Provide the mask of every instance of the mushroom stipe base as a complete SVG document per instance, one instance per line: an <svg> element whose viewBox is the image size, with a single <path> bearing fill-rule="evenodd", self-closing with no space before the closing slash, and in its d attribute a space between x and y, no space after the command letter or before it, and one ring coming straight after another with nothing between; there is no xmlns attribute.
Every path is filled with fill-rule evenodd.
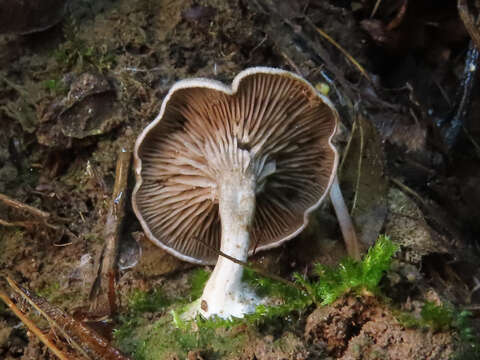
<svg viewBox="0 0 480 360"><path fill-rule="evenodd" d="M250 245L250 230L255 210L255 194L257 183L255 176L251 169L251 164L248 152L244 150L232 154L231 169L225 171L224 175L219 180L218 188L219 210L221 222L221 251L240 261L246 262ZM233 262L221 255L206 285L200 300L200 313L206 317L216 315L223 318L236 317L241 317L246 313L254 312L258 298L242 284L243 266Z"/></svg>

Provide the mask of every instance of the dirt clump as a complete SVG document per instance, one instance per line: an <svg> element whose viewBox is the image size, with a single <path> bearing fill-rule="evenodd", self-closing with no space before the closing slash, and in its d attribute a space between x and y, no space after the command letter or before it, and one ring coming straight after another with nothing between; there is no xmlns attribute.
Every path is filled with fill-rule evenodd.
<svg viewBox="0 0 480 360"><path fill-rule="evenodd" d="M426 331L405 328L395 317L390 309L373 297L355 297L351 296L340 299L330 306L317 308L307 319L305 330L305 338L313 344L323 346L328 354L337 359L347 360L362 359L387 359L391 360L412 359L449 359L454 351L454 341L450 333Z"/></svg>

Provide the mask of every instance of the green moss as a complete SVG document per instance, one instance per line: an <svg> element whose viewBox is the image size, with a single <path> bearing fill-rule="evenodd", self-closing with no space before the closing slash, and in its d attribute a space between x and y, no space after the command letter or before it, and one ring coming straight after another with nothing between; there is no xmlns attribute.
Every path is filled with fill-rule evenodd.
<svg viewBox="0 0 480 360"><path fill-rule="evenodd" d="M50 302L55 299L58 295L60 288L60 283L57 281L53 282L53 283L45 285L44 287L37 291L37 295L46 299Z"/></svg>
<svg viewBox="0 0 480 360"><path fill-rule="evenodd" d="M66 40L58 48L55 52L54 56L59 66L63 68L66 71L76 67L77 68L82 71L92 68L99 72L103 72L112 68L115 64L115 57L113 53L108 50L106 46L95 46L90 44L85 40L78 36L79 31L74 18L66 19L63 31Z"/></svg>
<svg viewBox="0 0 480 360"><path fill-rule="evenodd" d="M200 297L201 296L205 285L211 273L202 268L198 268L193 271L191 278L190 276L190 278L189 283L191 288L190 295L190 301L192 301Z"/></svg>
<svg viewBox="0 0 480 360"><path fill-rule="evenodd" d="M17 228L12 227L10 228L4 227L0 227L0 249L3 249L0 252L0 264L4 266L15 260L16 257L20 255L22 251L24 251L22 246L18 246L18 244L21 244L25 241L24 238L26 234L24 230Z"/></svg>
<svg viewBox="0 0 480 360"><path fill-rule="evenodd" d="M408 328L416 328L425 330L440 331L447 331L452 328L455 315L453 308L445 305L436 305L432 302L426 302L423 306L419 317L409 313L399 312L396 316L397 320L404 326Z"/></svg>
<svg viewBox="0 0 480 360"><path fill-rule="evenodd" d="M245 335L222 327L220 323L210 320L199 319L197 323L184 321L179 318L178 313L174 310L167 313L166 309L180 309L184 307L186 298L168 299L159 288L150 292L135 291L129 296L127 313L118 318L119 325L114 332L115 343L122 351L130 355L135 359L145 360L150 359L162 359L174 356L185 358L190 350L200 349L209 355L209 359L222 358L226 355L235 353L245 341ZM192 291L201 291L209 273L203 270L195 270L189 280ZM154 312L161 315L159 319L152 324L143 314L147 312ZM178 321L173 321L175 317Z"/></svg>
<svg viewBox="0 0 480 360"><path fill-rule="evenodd" d="M454 331L457 336L457 350L451 360L473 360L480 359L480 339L473 326L471 320L472 313L464 310L459 311L448 305L436 305L432 302L426 302L422 308L420 314L420 318L408 313L401 313L397 315L397 318L402 325L409 328L415 328L433 331Z"/></svg>
<svg viewBox="0 0 480 360"><path fill-rule="evenodd" d="M63 80L57 78L55 79L44 80L43 84L45 88L45 89L49 91L51 96L56 97L60 95L66 95L68 91L68 87L66 85Z"/></svg>
<svg viewBox="0 0 480 360"><path fill-rule="evenodd" d="M259 305L254 313L248 314L242 319L203 318L199 316L193 321L185 321L179 315L185 307L185 302L199 298L209 275L207 271L200 269L193 271L189 280L190 292L186 297L175 299L168 299L158 290L148 293L137 291L130 296L128 313L119 319L120 325L115 331L116 344L123 351L132 355L134 359L162 359L171 356L186 358L189 350L201 350L202 355L208 355L209 359L223 358L228 355L233 355L242 349L248 339L248 334L255 332L259 326L276 324L273 328L283 332L290 324L285 324L292 313L299 312L313 304L328 304L349 291L363 291L378 292L379 283L384 273L390 267L391 259L398 247L383 235L360 263L349 259L341 262L337 268L330 268L317 265L318 278L312 281L305 280L299 274L294 275L297 283L293 286L261 276L251 270L246 269L244 273L244 281L254 288L259 295L266 298L275 299L276 306ZM152 324L140 314L146 311L164 314Z"/></svg>
<svg viewBox="0 0 480 360"><path fill-rule="evenodd" d="M141 343L135 354L135 358L148 360L163 359L169 356L175 355L179 358L186 358L189 351L194 350L199 350L204 354L208 354L208 359L221 359L228 355L233 355L241 349L247 339L246 334L232 329L228 329L205 327L200 327L195 330L191 328L185 329L176 328L171 320L165 322L160 320L144 334L144 339Z"/></svg>
<svg viewBox="0 0 480 360"><path fill-rule="evenodd" d="M480 359L480 341L479 334L475 330L471 321L472 313L464 310L456 314L456 315L453 321L453 327L455 328L459 338L458 349L452 358L454 360L475 360Z"/></svg>
<svg viewBox="0 0 480 360"><path fill-rule="evenodd" d="M156 289L149 292L144 292L139 290L135 290L128 298L128 303L129 311L132 313L157 312L169 305L171 302L163 293L160 289Z"/></svg>
<svg viewBox="0 0 480 360"><path fill-rule="evenodd" d="M422 322L427 326L434 331L445 331L449 329L452 325L454 318L454 313L453 309L443 304L439 306L432 302L426 302L422 308L421 313Z"/></svg>
<svg viewBox="0 0 480 360"><path fill-rule="evenodd" d="M390 267L393 255L398 250L398 246L389 239L388 236L380 236L374 246L370 248L368 252L360 262L349 258L342 261L335 267L329 267L319 264L314 267L318 277L317 281L309 282L303 279L300 275L296 274L297 281L304 286L312 297L315 303L323 305L330 304L344 294L350 291L361 293L365 291L372 293L378 293L380 281L384 274Z"/></svg>

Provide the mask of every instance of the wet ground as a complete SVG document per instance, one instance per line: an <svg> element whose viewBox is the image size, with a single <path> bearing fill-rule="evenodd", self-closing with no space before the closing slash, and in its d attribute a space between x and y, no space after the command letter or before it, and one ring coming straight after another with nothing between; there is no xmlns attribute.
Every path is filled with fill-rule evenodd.
<svg viewBox="0 0 480 360"><path fill-rule="evenodd" d="M414 329L399 320L398 311L417 314L423 303L447 304L459 311L469 309L473 334L477 331L480 306L479 236L480 232L480 126L475 115L480 104L480 94L474 83L477 76L470 36L451 1L426 1L418 3L403 1L318 1L276 2L272 0L203 1L181 0L70 1L65 11L44 10L44 23L21 23L12 15L1 24L0 46L0 193L43 211L48 217L0 202L0 275L14 278L69 313L84 313L91 305L89 297L104 239L103 233L113 190L117 157L122 149L131 150L137 135L157 115L163 97L176 80L191 77L214 78L228 83L240 70L257 65L278 67L299 73L320 89L325 89L341 113L342 123L336 142L342 151L340 179L365 250L383 232L402 247L383 285L386 299L343 298L333 305L300 314L293 325L260 329L251 334L236 359L447 359L463 351L458 327ZM128 202L120 238L119 314L127 310L129 293L161 287L169 296L188 291L187 279L193 268L152 246L144 237ZM345 253L332 208L326 203L315 215L311 226L298 238L273 251L259 254L254 261L287 279L294 270L309 275L313 263L335 264ZM6 307L0 307L0 358L47 359L54 358L32 334L26 332ZM188 359L222 358L218 354L192 349ZM338 43L347 53L341 52L325 34ZM127 188L131 191L134 180L130 177ZM124 352L132 349L116 343Z"/></svg>

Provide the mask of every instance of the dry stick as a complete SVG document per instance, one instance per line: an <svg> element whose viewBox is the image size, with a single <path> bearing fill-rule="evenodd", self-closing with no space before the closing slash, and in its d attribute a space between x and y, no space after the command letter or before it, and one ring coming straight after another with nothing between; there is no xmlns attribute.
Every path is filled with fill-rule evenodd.
<svg viewBox="0 0 480 360"><path fill-rule="evenodd" d="M85 351L72 337L66 329L72 324L67 324L68 319L68 315L63 313L63 311L54 307L43 298L32 293L27 289L20 286L13 280L8 277L6 279L11 288L24 299L48 321L52 327L58 329L69 342L71 346L88 359L92 359ZM58 323L57 320L61 320Z"/></svg>
<svg viewBox="0 0 480 360"><path fill-rule="evenodd" d="M7 281L14 291L23 298L37 311L47 320L54 329L58 329L71 346L88 359L119 360L126 360L130 359L123 355L116 349L109 344L108 340L96 333L95 331L74 318L62 310L49 304L47 300L34 294L29 290L20 286L11 279L7 277Z"/></svg>
<svg viewBox="0 0 480 360"><path fill-rule="evenodd" d="M396 178L391 177L391 178L388 179L399 188L405 192L411 195L417 199L421 204L428 207L428 205L426 202L419 194Z"/></svg>
<svg viewBox="0 0 480 360"><path fill-rule="evenodd" d="M379 7L382 0L377 0L375 4L371 14L370 17L371 18L373 18L375 15Z"/></svg>
<svg viewBox="0 0 480 360"><path fill-rule="evenodd" d="M0 298L8 305L11 310L27 327L32 333L38 337L40 341L46 345L59 359L64 360L70 360L49 338L49 337L44 334L29 318L25 316L22 312L12 301L6 294L0 291Z"/></svg>
<svg viewBox="0 0 480 360"><path fill-rule="evenodd" d="M365 78L371 82L372 82L371 78L370 77L366 71L356 59L351 55L338 43L325 32L314 24L307 16L306 19L307 23L313 27L319 34L320 35L328 41L340 51L357 69Z"/></svg>
<svg viewBox="0 0 480 360"><path fill-rule="evenodd" d="M50 217L50 213L43 211L29 205L23 203L17 200L11 198L5 195L0 193L0 201L4 202L7 205L11 207L31 213L31 214L41 218L46 219Z"/></svg>
<svg viewBox="0 0 480 360"><path fill-rule="evenodd" d="M32 206L26 204L0 193L0 200L8 206L13 207L13 208L27 212L37 217L42 219L43 224L58 231L59 227L48 223L47 220L51 218L51 214L47 212L38 209ZM0 225L9 226L18 226L27 227L34 222L9 222L1 219Z"/></svg>
<svg viewBox="0 0 480 360"><path fill-rule="evenodd" d="M6 227L23 227L27 228L29 227L34 223L30 222L24 221L19 221L11 222L1 219L0 220L0 225L2 225Z"/></svg>
<svg viewBox="0 0 480 360"><path fill-rule="evenodd" d="M392 21L386 26L386 31L391 31L398 27L402 22L405 16L407 10L408 0L404 0L404 1L399 10Z"/></svg>
<svg viewBox="0 0 480 360"><path fill-rule="evenodd" d="M106 221L104 233L105 242L100 256L99 265L97 276L92 286L90 294L90 299L92 302L91 310L95 312L110 316L116 311L115 281L117 266L117 258L119 243L120 232L125 212L126 190L131 158L131 152L122 149L117 160L115 182L113 192L112 199Z"/></svg>

